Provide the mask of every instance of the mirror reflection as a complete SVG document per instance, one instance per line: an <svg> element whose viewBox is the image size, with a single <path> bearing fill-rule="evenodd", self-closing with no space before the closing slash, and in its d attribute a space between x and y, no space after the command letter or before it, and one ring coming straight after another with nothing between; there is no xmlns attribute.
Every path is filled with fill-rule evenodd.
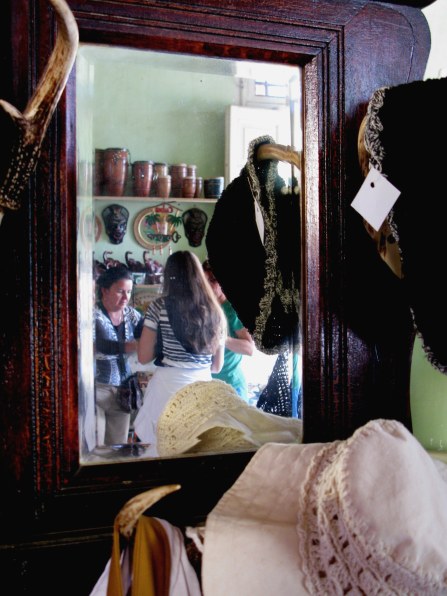
<svg viewBox="0 0 447 596"><path fill-rule="evenodd" d="M76 66L77 105L78 307L79 333L80 401L79 405L81 460L84 464L207 452L252 449L269 440L298 440L301 435L301 352L298 340L285 351L264 350L233 308L209 262L206 240L218 201L224 199L229 183L238 178L247 161L248 148L253 139L268 137L280 146L302 150L300 68L278 64L229 60L92 45L81 45ZM249 230L236 228L237 216L229 216L222 225L221 257L228 255L229 270L235 271L235 280L247 266L244 244ZM300 170L288 159L274 161L283 189L301 185ZM183 394L196 401L196 407L187 414L183 402L177 407ZM157 426L164 428L161 454L157 446ZM275 403L279 394L287 396L287 408ZM181 279L183 290L173 290L173 278ZM299 256L299 246L290 245L290 251ZM300 330L290 330L294 338L300 337ZM218 313L225 313L222 329ZM164 341L159 337L164 324ZM249 296L250 286L242 288Z"/></svg>

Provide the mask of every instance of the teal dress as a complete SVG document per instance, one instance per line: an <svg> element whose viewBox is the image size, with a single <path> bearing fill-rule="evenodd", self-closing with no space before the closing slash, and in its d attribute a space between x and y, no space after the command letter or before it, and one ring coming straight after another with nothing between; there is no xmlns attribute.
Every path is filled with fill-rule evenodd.
<svg viewBox="0 0 447 596"><path fill-rule="evenodd" d="M222 380L233 386L239 395L244 399L248 399L248 388L246 379L241 367L242 355L225 348L224 357L224 363L220 372L211 374L213 378ZM243 329L244 326L238 317L230 302L227 299L221 306L226 316L228 328L227 331L229 337L237 338L236 331Z"/></svg>

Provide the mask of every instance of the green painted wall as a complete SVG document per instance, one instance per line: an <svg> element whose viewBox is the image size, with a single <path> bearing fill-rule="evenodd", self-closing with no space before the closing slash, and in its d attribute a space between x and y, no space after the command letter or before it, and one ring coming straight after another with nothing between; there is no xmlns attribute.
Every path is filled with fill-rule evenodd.
<svg viewBox="0 0 447 596"><path fill-rule="evenodd" d="M225 107L235 102L235 86L233 80L219 75L176 71L151 68L146 65L115 62L95 67L94 124L94 140L96 148L125 147L129 149L132 161L143 160L163 161L172 164L183 162L198 165L197 175L205 177L224 176L225 128Z"/></svg>
<svg viewBox="0 0 447 596"><path fill-rule="evenodd" d="M447 375L440 372L431 365L427 359L420 340L418 336L415 342L412 361L410 390L413 433L426 448L433 451L447 451Z"/></svg>
<svg viewBox="0 0 447 596"><path fill-rule="evenodd" d="M111 53L111 60L105 60L107 47L95 55L90 47L81 47L77 63L78 139L78 160L93 161L95 149L118 147L129 149L131 162L142 160L193 164L197 166L197 175L206 178L224 175L225 135L225 107L237 101L238 88L235 78L220 74L173 70L172 61L169 68L160 67L154 59L154 66L146 59L143 63L136 54L134 63ZM133 194L130 168L124 197L116 197L113 202L123 205L129 210L128 228L123 242L118 245L111 244L105 231L102 210L113 201L94 201L93 208L103 231L94 246L94 257L102 263L104 251L112 251L111 258L125 262L125 252L130 251L134 260L143 261L143 252L148 249L138 244L134 234L134 221L139 212L155 203L142 199L136 202L125 198ZM205 242L198 248L189 246L182 224L177 230L181 237L178 243L171 243L171 250L193 250L202 261L206 256ZM194 206L202 209L208 216L208 225L214 209L214 202L207 203L174 203L182 212ZM164 264L169 254L169 247L154 252L153 258Z"/></svg>

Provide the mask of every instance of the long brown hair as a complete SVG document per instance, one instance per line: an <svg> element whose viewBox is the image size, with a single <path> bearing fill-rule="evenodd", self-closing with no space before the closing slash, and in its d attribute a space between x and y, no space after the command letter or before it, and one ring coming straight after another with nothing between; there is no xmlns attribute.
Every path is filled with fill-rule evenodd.
<svg viewBox="0 0 447 596"><path fill-rule="evenodd" d="M197 256L190 251L176 251L168 257L164 270L163 292L169 320L175 336L185 349L195 354L208 353L215 353L222 338L226 332L226 319L203 272L201 264Z"/></svg>

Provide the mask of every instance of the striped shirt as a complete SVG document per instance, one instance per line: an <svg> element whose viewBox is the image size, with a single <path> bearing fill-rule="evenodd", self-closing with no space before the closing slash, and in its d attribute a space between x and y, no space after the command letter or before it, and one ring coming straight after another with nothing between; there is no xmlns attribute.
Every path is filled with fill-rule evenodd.
<svg viewBox="0 0 447 596"><path fill-rule="evenodd" d="M173 330L169 321L168 315L165 304L164 298L160 297L151 302L148 307L145 316L144 325L155 331L160 327L163 345L163 353L160 359L161 366L170 366L180 368L207 368L211 366L212 360L212 354L194 354L186 350L176 338Z"/></svg>

